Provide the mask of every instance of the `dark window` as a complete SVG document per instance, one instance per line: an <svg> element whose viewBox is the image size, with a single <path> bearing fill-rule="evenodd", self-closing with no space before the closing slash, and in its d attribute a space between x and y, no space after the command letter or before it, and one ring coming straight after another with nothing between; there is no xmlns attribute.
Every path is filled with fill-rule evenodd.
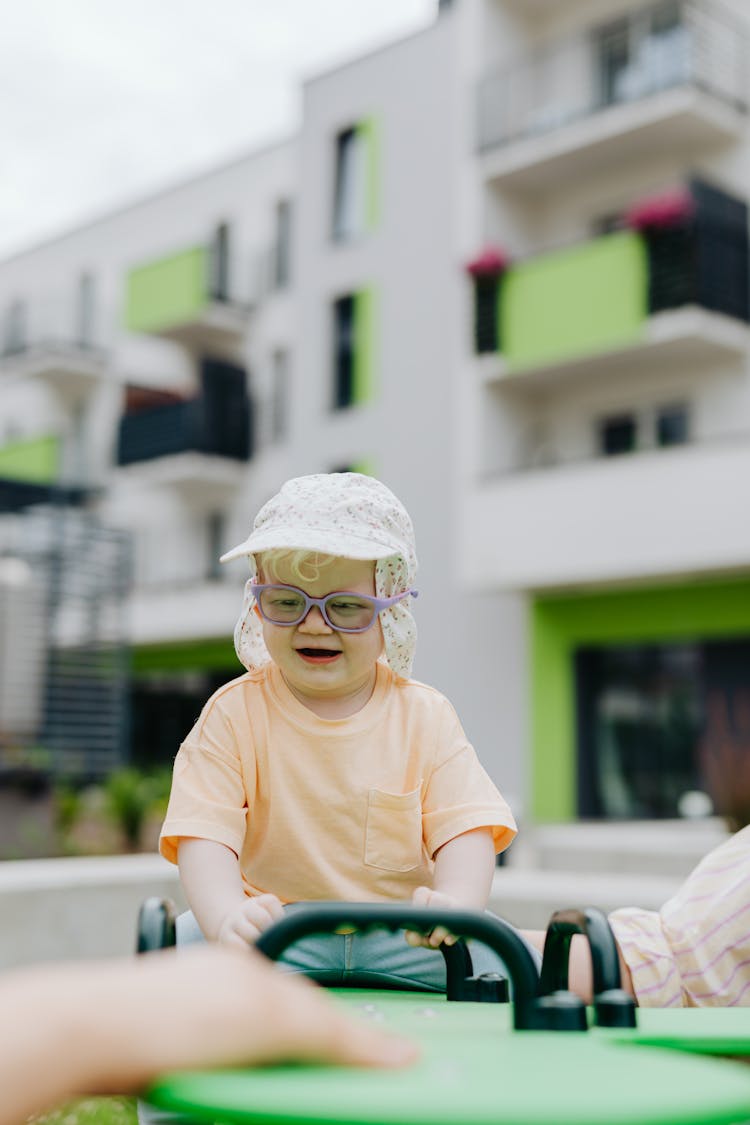
<svg viewBox="0 0 750 1125"><path fill-rule="evenodd" d="M634 451L636 447L637 437L637 423L634 415L625 414L602 419L599 424L599 452L606 456L611 456Z"/></svg>
<svg viewBox="0 0 750 1125"><path fill-rule="evenodd" d="M230 229L228 223L221 223L216 227L211 248L210 259L210 277L209 281L211 298L217 301L229 301L229 295Z"/></svg>
<svg viewBox="0 0 750 1125"><path fill-rule="evenodd" d="M245 369L218 359L204 358L201 362L203 451L247 461L253 456L254 434L253 401L248 392L248 378Z"/></svg>
<svg viewBox="0 0 750 1125"><path fill-rule="evenodd" d="M335 175L333 225L333 238L344 241L361 233L364 189L363 178L363 151L362 140L356 128L350 128L338 134L335 143Z"/></svg>
<svg viewBox="0 0 750 1125"><path fill-rule="evenodd" d="M334 409L345 408L354 402L355 300L353 294L336 300L333 307L334 363Z"/></svg>
<svg viewBox="0 0 750 1125"><path fill-rule="evenodd" d="M657 412L656 421L656 441L659 446L670 446L688 443L689 437L689 416L687 407L683 405L676 405L662 408Z"/></svg>
<svg viewBox="0 0 750 1125"><path fill-rule="evenodd" d="M284 288L289 284L291 277L291 242L292 206L290 201L282 200L277 203L276 210L276 234L275 238L273 271L275 288L280 289Z"/></svg>
<svg viewBox="0 0 750 1125"><path fill-rule="evenodd" d="M684 795L697 791L709 794L716 814L732 816L746 823L750 817L750 739L747 721L750 710L750 639L669 645L622 645L578 650L575 656L578 760L578 812L583 818L659 818L681 816Z"/></svg>

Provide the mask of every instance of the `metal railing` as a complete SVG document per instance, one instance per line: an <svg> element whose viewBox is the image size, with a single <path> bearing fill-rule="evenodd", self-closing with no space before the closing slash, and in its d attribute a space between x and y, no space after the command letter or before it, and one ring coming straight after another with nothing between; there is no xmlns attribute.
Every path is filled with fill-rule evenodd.
<svg viewBox="0 0 750 1125"><path fill-rule="evenodd" d="M100 777L122 763L126 753L128 713L128 659L125 606L132 579L131 548L128 533L104 527L92 515L60 505L0 517L0 776L29 772L57 776Z"/></svg>
<svg viewBox="0 0 750 1125"><path fill-rule="evenodd" d="M202 397L198 397L182 402L169 404L123 416L120 421L118 448L118 464L125 465L186 452L206 453L246 461L250 454L250 409L246 405L243 413L212 418Z"/></svg>
<svg viewBox="0 0 750 1125"><path fill-rule="evenodd" d="M746 111L748 107L748 52L750 41L747 27L711 0L685 0L669 7L678 17L668 24L659 19L665 12L664 2L639 9L612 23L591 27L576 36L556 41L525 57L521 62L485 76L478 86L477 146L481 152L536 135L546 134L610 108L655 96L660 92L686 85L705 91L726 103Z"/></svg>

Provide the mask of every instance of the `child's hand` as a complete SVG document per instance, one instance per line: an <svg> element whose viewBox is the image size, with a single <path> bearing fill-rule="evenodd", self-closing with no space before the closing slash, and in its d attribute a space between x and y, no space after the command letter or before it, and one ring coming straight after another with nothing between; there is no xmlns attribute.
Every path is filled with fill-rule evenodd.
<svg viewBox="0 0 750 1125"><path fill-rule="evenodd" d="M255 942L262 932L284 916L283 907L280 901L275 895L267 893L258 896L247 898L240 905L235 907L222 919L217 936L218 942L223 945L244 947Z"/></svg>
<svg viewBox="0 0 750 1125"><path fill-rule="evenodd" d="M461 905L457 900L446 894L429 888L425 886L421 886L415 889L412 898L412 904L416 906L426 906L441 909L457 909ZM443 927L436 927L427 936L413 931L407 931L405 936L408 944L416 947L437 948L444 942L448 945L452 945L458 940Z"/></svg>

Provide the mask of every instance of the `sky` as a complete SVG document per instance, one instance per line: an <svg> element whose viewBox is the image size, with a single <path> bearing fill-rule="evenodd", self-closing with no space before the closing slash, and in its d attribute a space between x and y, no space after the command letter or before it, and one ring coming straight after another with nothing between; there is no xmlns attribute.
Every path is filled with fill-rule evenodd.
<svg viewBox="0 0 750 1125"><path fill-rule="evenodd" d="M291 135L300 122L302 81L431 24L437 10L437 0L4 0L0 44L0 257L5 257L182 180Z"/></svg>

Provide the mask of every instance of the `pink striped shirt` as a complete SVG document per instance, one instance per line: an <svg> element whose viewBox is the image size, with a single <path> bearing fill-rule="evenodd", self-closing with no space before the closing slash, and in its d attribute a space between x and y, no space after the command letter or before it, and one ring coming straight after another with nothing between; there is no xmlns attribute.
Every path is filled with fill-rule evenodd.
<svg viewBox="0 0 750 1125"><path fill-rule="evenodd" d="M750 1006L750 827L746 827L728 839L702 860L673 897L657 912L631 907L616 910L608 917L630 972L639 1005L651 1007Z"/></svg>

